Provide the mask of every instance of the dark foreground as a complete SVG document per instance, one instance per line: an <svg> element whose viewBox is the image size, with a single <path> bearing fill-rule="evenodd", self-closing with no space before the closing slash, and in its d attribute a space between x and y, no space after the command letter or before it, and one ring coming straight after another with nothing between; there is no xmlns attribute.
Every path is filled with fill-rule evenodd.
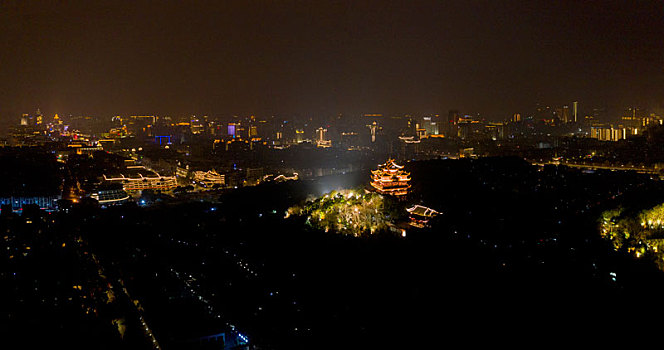
<svg viewBox="0 0 664 350"><path fill-rule="evenodd" d="M643 175L617 172L587 174L563 168L537 168L515 159L487 159L471 161L437 161L409 163L414 181L409 203L422 203L443 212L428 229L411 229L405 238L386 233L357 238L316 231L297 218L284 219L284 209L328 187L361 185L365 176L335 178L336 183L291 182L236 190L209 201L160 203L148 208L126 206L102 210L92 205L80 205L65 212L4 215L0 221L3 234L1 300L3 339L22 342L25 347L65 345L75 348L151 348L155 339L162 349L220 348L219 344L202 343L201 338L223 332L245 336L255 348L276 349L419 347L441 348L460 340L468 344L494 344L533 345L552 340L603 339L645 307L642 300L656 300L664 291L664 278L653 264L616 253L596 233L597 214L617 203L657 201L664 192L663 186ZM122 338L118 329L118 319L125 325Z"/></svg>

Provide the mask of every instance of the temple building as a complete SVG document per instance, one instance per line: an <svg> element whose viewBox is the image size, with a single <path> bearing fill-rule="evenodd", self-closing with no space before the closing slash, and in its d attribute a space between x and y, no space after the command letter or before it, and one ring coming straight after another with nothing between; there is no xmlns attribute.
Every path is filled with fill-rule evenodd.
<svg viewBox="0 0 664 350"><path fill-rule="evenodd" d="M195 171L193 174L193 180L204 186L225 185L225 174L220 174L214 170L208 170L207 172L201 171Z"/></svg>
<svg viewBox="0 0 664 350"><path fill-rule="evenodd" d="M389 159L386 163L379 165L378 170L372 170L372 178L371 185L378 193L382 194L398 196L402 196L407 194L408 190L411 186L409 183L411 174L403 170L404 167L395 163L393 159Z"/></svg>
<svg viewBox="0 0 664 350"><path fill-rule="evenodd" d="M112 188L111 186L104 186L107 188L101 188L96 190L95 192L91 193L90 197L96 199L102 208L114 205L122 204L130 201L130 197L128 193L120 186L116 188Z"/></svg>
<svg viewBox="0 0 664 350"><path fill-rule="evenodd" d="M430 219L436 216L440 213L433 209L426 207L418 205L414 205L413 207L405 209L409 212L410 225L415 227L422 228L426 227Z"/></svg>
<svg viewBox="0 0 664 350"><path fill-rule="evenodd" d="M118 183L122 184L124 191L131 192L149 189L156 190L171 190L177 187L176 176L163 176L150 169L143 166L129 166L123 169L121 174L117 174L103 175L103 180L109 183Z"/></svg>

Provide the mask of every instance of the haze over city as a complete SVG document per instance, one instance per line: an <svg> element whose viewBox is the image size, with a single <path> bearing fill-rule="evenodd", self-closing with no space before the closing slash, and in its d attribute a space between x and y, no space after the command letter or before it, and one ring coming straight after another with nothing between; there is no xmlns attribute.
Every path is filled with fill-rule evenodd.
<svg viewBox="0 0 664 350"><path fill-rule="evenodd" d="M461 344L467 348L537 348L554 343L603 345L627 337L632 347L657 339L647 326L657 326L658 306L664 292L664 10L662 1L161 1L0 1L0 347L123 350L437 349Z"/></svg>
<svg viewBox="0 0 664 350"><path fill-rule="evenodd" d="M585 108L603 108L616 112L628 106L661 109L664 86L664 26L659 1L568 1L540 2L450 1L373 1L327 2L263 1L170 3L94 1L39 2L7 1L0 5L0 118L5 122L41 107L44 114L107 116L133 114L182 115L299 115L308 116L359 115L363 113L442 113L450 109L459 109L494 120L533 110L537 104L552 105L580 101Z"/></svg>

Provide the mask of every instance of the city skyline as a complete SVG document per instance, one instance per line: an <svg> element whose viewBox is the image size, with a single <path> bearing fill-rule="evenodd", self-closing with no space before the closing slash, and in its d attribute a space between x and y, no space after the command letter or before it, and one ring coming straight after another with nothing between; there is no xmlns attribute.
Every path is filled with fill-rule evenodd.
<svg viewBox="0 0 664 350"><path fill-rule="evenodd" d="M361 2L270 3L256 2L152 6L146 2L117 4L113 2L90 4L79 2L51 4L15 2L2 3L0 14L0 122L6 125L39 107L45 114L110 116L135 114L166 115L207 114L332 116L368 113L403 114L409 113L442 114L454 109L483 116L490 120L503 119L516 112L527 114L539 103L557 106L579 101L580 112L597 106L614 112L630 105L661 111L662 67L664 29L660 5L655 2L550 3L546 4L475 2Z"/></svg>
<svg viewBox="0 0 664 350"><path fill-rule="evenodd" d="M636 340L628 326L644 324L664 290L664 7L662 1L582 1L398 0L314 1L271 0L164 2L103 0L0 1L0 233L0 327L5 343L27 348L182 350L229 350L427 348L478 339L483 343L533 344L550 332L558 340L615 340L615 331Z"/></svg>

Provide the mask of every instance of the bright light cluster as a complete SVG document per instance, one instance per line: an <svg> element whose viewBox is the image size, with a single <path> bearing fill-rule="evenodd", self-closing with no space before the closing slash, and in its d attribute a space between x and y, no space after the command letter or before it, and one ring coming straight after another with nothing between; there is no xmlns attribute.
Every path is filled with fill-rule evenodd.
<svg viewBox="0 0 664 350"><path fill-rule="evenodd" d="M664 204L642 211L636 215L627 215L623 209L608 210L603 213L600 224L600 234L604 237L612 242L616 250L624 250L639 258L647 256L654 259L660 269L664 270L664 252L660 247L664 246Z"/></svg>
<svg viewBox="0 0 664 350"><path fill-rule="evenodd" d="M307 201L304 206L290 207L286 216L294 215L307 216L306 222L311 225L327 232L331 230L338 233L359 236L373 234L379 230L387 228L389 221L384 212L384 199L381 195L374 193L366 193L354 190L341 190L328 193L317 199Z"/></svg>

